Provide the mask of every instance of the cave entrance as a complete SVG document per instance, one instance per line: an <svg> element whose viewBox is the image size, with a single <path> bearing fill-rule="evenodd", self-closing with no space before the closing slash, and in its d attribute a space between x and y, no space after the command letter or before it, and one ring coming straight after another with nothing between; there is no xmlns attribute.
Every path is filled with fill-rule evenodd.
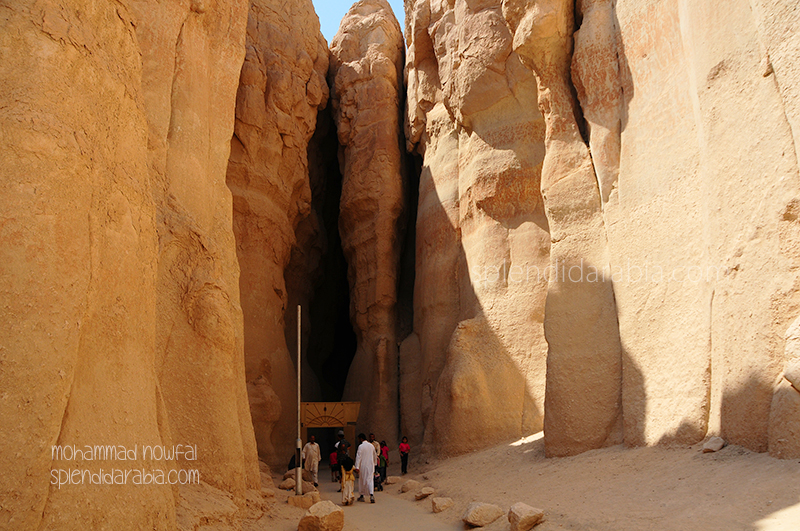
<svg viewBox="0 0 800 531"><path fill-rule="evenodd" d="M357 337L350 320L350 288L348 280L348 266L344 254L339 230L340 202L343 178L340 172L338 154L339 144L329 107L319 112L317 119L317 126L308 147L308 161L312 215L308 217L316 219L312 230L318 235L306 254L308 263L314 263L313 271L307 277L295 279L294 285L298 291L308 293L310 335L304 340L304 357L313 374L313 378L304 380L303 399L308 400L334 402L342 400L351 363L356 353ZM299 228L298 241L304 241L304 230Z"/></svg>
<svg viewBox="0 0 800 531"><path fill-rule="evenodd" d="M301 422L303 443L306 443L311 435L315 436L316 440L320 447L322 459L327 461L337 439L336 435L339 430L343 430L345 439L352 445L355 438L355 425L357 421L360 408L360 402L301 402Z"/></svg>

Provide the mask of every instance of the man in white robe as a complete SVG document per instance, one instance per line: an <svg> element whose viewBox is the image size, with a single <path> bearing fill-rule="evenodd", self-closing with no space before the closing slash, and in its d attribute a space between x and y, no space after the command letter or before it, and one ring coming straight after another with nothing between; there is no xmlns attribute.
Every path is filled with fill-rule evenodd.
<svg viewBox="0 0 800 531"><path fill-rule="evenodd" d="M366 440L366 436L362 433L358 437L360 443L357 450L354 469L359 473L359 496L358 501L365 501L364 496L369 493L371 503L375 503L374 494L374 477L375 467L377 463L377 454L373 445Z"/></svg>
<svg viewBox="0 0 800 531"><path fill-rule="evenodd" d="M315 441L315 436L311 435L309 438L309 442L305 445L302 451L302 458L304 462L304 468L311 473L313 480L314 487L318 486L318 467L321 460L321 453L319 445Z"/></svg>

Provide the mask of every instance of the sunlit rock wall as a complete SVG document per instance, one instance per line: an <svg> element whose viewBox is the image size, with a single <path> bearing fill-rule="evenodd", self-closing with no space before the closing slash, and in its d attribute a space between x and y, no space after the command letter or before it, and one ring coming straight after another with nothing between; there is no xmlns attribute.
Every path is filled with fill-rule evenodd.
<svg viewBox="0 0 800 531"><path fill-rule="evenodd" d="M442 454L454 454L540 430L543 422L546 345L543 328L550 236L539 188L544 151L544 120L536 104L536 80L512 49L512 34L504 20L500 2L434 2L419 0L406 5L407 62L406 71L408 90L406 133L408 148L423 155L418 202L414 333L401 348L402 423L412 441L425 441L425 448ZM498 401L508 405L498 411Z"/></svg>
<svg viewBox="0 0 800 531"><path fill-rule="evenodd" d="M296 435L296 339L287 347L286 320L296 323L296 306L290 306L284 275L298 240L296 230L311 213L307 145L315 130L318 109L326 105L328 97L327 83L328 51L310 0L300 0L288 3L271 0L251 1L247 30L246 54L236 101L236 123L226 181L233 194L233 223L241 275L242 308L244 313L244 343L247 387L259 453L269 463L285 465L292 454Z"/></svg>
<svg viewBox="0 0 800 531"><path fill-rule="evenodd" d="M401 216L405 207L401 107L402 72L404 56L402 32L386 0L361 0L353 5L343 19L331 45L330 83L333 114L340 146L340 166L343 178L339 223L343 251L348 263L348 278L351 296L350 314L358 343L344 391L344 400L362 402L359 418L360 429L376 433L380 439L397 440L397 298L397 289L403 229Z"/></svg>

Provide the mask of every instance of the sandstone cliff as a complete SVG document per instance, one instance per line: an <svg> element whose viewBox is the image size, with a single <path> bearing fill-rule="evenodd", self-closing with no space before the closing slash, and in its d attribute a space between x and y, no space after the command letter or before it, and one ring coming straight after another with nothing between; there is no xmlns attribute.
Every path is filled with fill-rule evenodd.
<svg viewBox="0 0 800 531"><path fill-rule="evenodd" d="M0 27L0 113L3 157L2 314L8 326L0 337L3 422L10 427L0 437L2 511L0 527L14 529L174 529L177 497L185 491L165 485L51 485L51 469L97 471L101 468L198 469L202 481L228 492L242 506L247 488L258 488L260 480L244 382L241 312L238 300L238 275L231 224L231 198L223 179L229 152L236 84L243 55L246 2L221 0L213 4L99 1L3 3ZM138 450L135 462L52 459L51 445L116 445ZM144 460L144 445L196 444L198 455L193 463Z"/></svg>
<svg viewBox="0 0 800 531"><path fill-rule="evenodd" d="M243 499L246 488L258 488L260 482L244 378L242 318L238 286L239 275L232 224L232 198L224 180L233 126L233 112L244 38L247 3L241 0L227 0L209 4L197 0L187 5L133 0L130 7L137 18L137 38L142 51L142 88L149 129L148 158L158 222L159 250L156 319L156 365L164 404L163 421L173 442L189 441L204 449L198 460L204 480Z"/></svg>
<svg viewBox="0 0 800 531"><path fill-rule="evenodd" d="M461 453L477 447L539 430L543 422L546 345L543 326L550 242L539 182L544 155L544 121L536 105L536 80L512 49L512 35L503 18L500 2L432 2L420 0L407 4L407 64L408 96L406 126L407 146L423 155L417 225L414 333L402 347L403 427L414 442L425 436L427 447L443 453Z"/></svg>
<svg viewBox="0 0 800 531"><path fill-rule="evenodd" d="M798 16L789 1L738 2L513 0L432 2L421 0L407 3L407 144L423 155L417 233L417 273L414 333L401 348L402 425L415 437L425 436L428 448L444 453L463 452L481 441L470 437L497 392L480 373L495 370L498 357L516 361L506 380L525 382L533 404L544 405L546 447L551 455L571 454L622 440L631 445L663 443L692 444L713 433L756 450L788 456L797 397L780 375L790 356L784 349L784 335L797 314L798 97L796 68ZM546 306L544 284L523 283L527 293L514 292L511 273L487 284L487 266L520 255L518 249L531 253L509 264L549 269ZM515 437L523 424L512 417L485 439ZM509 223L509 212L527 212L539 232L518 233L526 224ZM518 133L505 145L494 142L485 125ZM523 140L515 128L526 119L536 134ZM504 169L504 163L530 168L525 178ZM521 406L522 418L542 419L542 411ZM451 413L471 402L463 416ZM532 107L537 100L543 117Z"/></svg>
<svg viewBox="0 0 800 531"><path fill-rule="evenodd" d="M344 392L344 400L362 401L359 424L366 431L373 431L388 440L397 440L397 289L403 228L401 218L404 208L404 178L401 115L400 107L404 53L402 32L386 0L360 0L353 5L342 21L338 32L331 44L331 63L330 72L333 112L340 148L340 165L343 178L340 205L339 229L344 253L348 263L348 276L351 292L351 318L358 342Z"/></svg>
<svg viewBox="0 0 800 531"><path fill-rule="evenodd" d="M268 462L285 464L294 447L296 419L296 335L285 335L285 320L296 326L296 306L290 306L284 276L293 248L298 245L296 230L310 214L311 194L307 156L308 143L315 130L318 109L326 105L328 97L327 81L328 51L310 0L286 3L269 0L251 1L247 30L247 49L236 102L236 119L227 179L233 194L234 229L241 274L240 286L244 316L244 343L248 392L259 452ZM287 349L287 337L294 339Z"/></svg>

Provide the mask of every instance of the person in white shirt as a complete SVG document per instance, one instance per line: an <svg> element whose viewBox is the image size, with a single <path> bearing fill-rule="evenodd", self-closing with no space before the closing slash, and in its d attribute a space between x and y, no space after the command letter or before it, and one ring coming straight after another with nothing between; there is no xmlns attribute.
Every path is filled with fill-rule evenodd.
<svg viewBox="0 0 800 531"><path fill-rule="evenodd" d="M309 438L309 442L305 445L302 451L302 457L304 461L304 469L311 473L313 479L314 487L318 486L318 466L321 459L321 451L319 446L315 441L315 436L311 435Z"/></svg>
<svg viewBox="0 0 800 531"><path fill-rule="evenodd" d="M367 441L365 436L362 432L358 437L360 443L357 450L354 469L358 471L359 477L359 496L358 501L365 501L364 496L369 493L371 503L375 503L374 494L374 477L375 467L377 463L377 454L373 445Z"/></svg>

